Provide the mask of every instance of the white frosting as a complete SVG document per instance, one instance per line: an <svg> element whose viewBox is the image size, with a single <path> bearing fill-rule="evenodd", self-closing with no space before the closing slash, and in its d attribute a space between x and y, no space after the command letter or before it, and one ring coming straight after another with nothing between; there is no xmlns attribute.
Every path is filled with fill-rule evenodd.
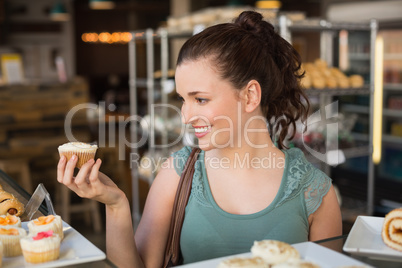
<svg viewBox="0 0 402 268"><path fill-rule="evenodd" d="M253 256L257 256L262 258L269 264L276 264L284 262L291 259L300 259L300 255L298 251L289 244L280 241L272 240L265 240L261 241L255 241L251 249Z"/></svg>
<svg viewBox="0 0 402 268"><path fill-rule="evenodd" d="M33 239L34 236L30 235L26 237L21 238L20 243L21 247L23 251L36 252L44 252L56 249L60 247L61 239L57 234L53 234L52 236L36 240Z"/></svg>
<svg viewBox="0 0 402 268"><path fill-rule="evenodd" d="M1 226L0 228L5 229L16 229L18 230L19 236L26 236L27 234L26 230L20 227L12 226ZM0 234L0 236L6 237L7 236L13 236L14 238L14 235L12 235Z"/></svg>
<svg viewBox="0 0 402 268"><path fill-rule="evenodd" d="M98 148L97 145L92 145L87 143L79 142L70 142L59 146L58 149L67 150L87 149L96 149Z"/></svg>
<svg viewBox="0 0 402 268"><path fill-rule="evenodd" d="M53 231L61 236L61 239L63 239L63 229L61 217L58 215L53 216L55 217L53 221L47 224L39 225L37 225L33 222L37 221L37 219L29 221L27 225L29 230L29 234L32 235L34 235L40 232L44 232L49 230L53 230Z"/></svg>

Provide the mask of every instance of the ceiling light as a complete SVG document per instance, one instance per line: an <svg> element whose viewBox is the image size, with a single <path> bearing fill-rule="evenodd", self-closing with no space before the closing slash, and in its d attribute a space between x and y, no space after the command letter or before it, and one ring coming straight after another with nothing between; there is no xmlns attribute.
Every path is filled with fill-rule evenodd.
<svg viewBox="0 0 402 268"><path fill-rule="evenodd" d="M115 6L115 4L113 0L90 0L89 3L90 8L93 9L113 9Z"/></svg>
<svg viewBox="0 0 402 268"><path fill-rule="evenodd" d="M257 8L266 9L275 9L277 10L281 8L281 1L267 0L261 0L257 1L256 4L255 4Z"/></svg>

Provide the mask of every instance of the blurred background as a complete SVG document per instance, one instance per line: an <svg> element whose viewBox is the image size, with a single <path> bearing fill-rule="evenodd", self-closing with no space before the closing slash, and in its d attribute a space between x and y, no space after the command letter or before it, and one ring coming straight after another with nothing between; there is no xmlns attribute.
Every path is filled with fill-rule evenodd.
<svg viewBox="0 0 402 268"><path fill-rule="evenodd" d="M346 160L335 166L321 166L333 179L337 186L342 204L346 233L358 214L382 215L402 203L402 36L402 3L397 1L285 0L279 1L229 0L0 0L0 48L1 66L0 93L0 167L17 180L26 191L32 193L38 183L43 182L52 195L57 208L67 222L75 222L74 226L103 245L103 237L97 234L104 228L104 212L102 206L86 203L56 183L55 174L58 158L57 147L68 140L65 126L69 111L78 105L87 103L96 105L96 109L81 109L72 114L71 127L72 133L79 141L102 143L96 155L104 160L102 170L113 178L131 200L138 219L154 174L148 169L133 167L130 158L131 150L125 146L119 147L118 133L127 138L132 137L126 124L120 129L120 123L133 114L130 98L130 71L135 65L137 78L149 78L147 48L144 36L146 29L153 29L156 37L164 28L170 36L180 36L168 43L168 75L161 74L160 63L156 64L151 75L156 82L155 91L150 95L149 85L140 83L135 92L136 114L146 117L150 104L163 102L160 80L173 81L175 56L180 45L198 27L203 27L235 17L241 10L257 9L276 24L281 14L289 18L295 30L289 40L300 53L304 63L318 64L318 59L325 62L318 69L337 67L344 77L359 75L363 81L345 95L340 86L311 84L311 101L318 109L323 102L340 101L338 122L340 128L339 147L345 151ZM374 164L371 159L373 139L370 133L373 128L370 90L372 85L374 52L370 21L373 17L378 23L377 33L384 39L383 61L382 118L381 159ZM297 136L288 146L298 146L302 140L318 151L329 149L323 141L326 134L320 127L314 128L306 137ZM321 20L346 23L330 35L331 41L325 46L322 30L306 31L313 26L323 27ZM146 144L136 151L138 158L143 160L166 156L166 152L155 151ZM162 118L159 132L174 128L177 120ZM160 39L155 38L154 62L159 62L163 56ZM135 59L130 58L129 41L138 34ZM99 215L100 225L93 224L87 215ZM178 105L170 89L168 103ZM353 24L365 24L361 31ZM359 148L348 155L348 149ZM82 224L84 218L88 224Z"/></svg>

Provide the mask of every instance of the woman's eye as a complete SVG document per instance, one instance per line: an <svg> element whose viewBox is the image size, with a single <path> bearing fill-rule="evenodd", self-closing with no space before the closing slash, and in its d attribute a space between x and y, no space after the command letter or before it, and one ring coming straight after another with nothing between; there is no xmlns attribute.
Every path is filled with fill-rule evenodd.
<svg viewBox="0 0 402 268"><path fill-rule="evenodd" d="M196 101L200 104L204 104L208 102L208 100L203 98L196 98Z"/></svg>

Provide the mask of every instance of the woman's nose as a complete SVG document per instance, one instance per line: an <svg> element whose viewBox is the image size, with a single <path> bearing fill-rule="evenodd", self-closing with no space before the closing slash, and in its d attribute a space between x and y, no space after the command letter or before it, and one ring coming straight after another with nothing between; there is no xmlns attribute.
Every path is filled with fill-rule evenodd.
<svg viewBox="0 0 402 268"><path fill-rule="evenodd" d="M185 124L191 124L195 119L195 117L193 113L191 108L187 105L183 104L182 108L181 109L181 115L182 123Z"/></svg>

